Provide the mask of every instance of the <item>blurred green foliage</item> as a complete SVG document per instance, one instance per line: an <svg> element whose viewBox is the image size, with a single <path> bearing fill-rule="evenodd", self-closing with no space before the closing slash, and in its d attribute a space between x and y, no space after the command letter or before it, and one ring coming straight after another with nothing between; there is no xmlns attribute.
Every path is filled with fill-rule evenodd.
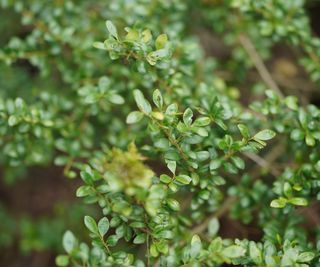
<svg viewBox="0 0 320 267"><path fill-rule="evenodd" d="M23 176L30 176L30 169L41 166L49 173L51 168L60 168L65 177L78 180L81 184L74 194L82 199L84 204L62 203L50 218L32 218L27 214L19 218L3 204L0 210L0 246L9 247L18 241L21 252L49 249L62 252L61 239L65 253L56 257L57 266L221 266L225 264L248 266L319 266L319 226L307 227L307 210L316 211L319 198L320 146L320 109L302 95L283 92L272 79L263 61L274 59L274 46L281 45L293 51L295 61L303 66L315 86L320 82L320 40L313 35L304 0L285 1L275 0L200 0L196 1L174 0L44 1L36 0L20 1L0 0L1 13L0 86L0 164L5 183L13 185ZM203 49L203 31L208 31L219 39L227 51L227 57L212 56ZM249 234L230 237L222 232L228 215ZM256 67L258 81L251 82L250 74ZM259 238L252 238L250 223L259 233Z"/></svg>

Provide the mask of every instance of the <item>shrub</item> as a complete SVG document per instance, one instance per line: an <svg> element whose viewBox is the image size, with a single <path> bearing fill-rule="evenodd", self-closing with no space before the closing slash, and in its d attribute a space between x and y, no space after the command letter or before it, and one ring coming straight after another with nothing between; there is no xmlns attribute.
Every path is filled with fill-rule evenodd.
<svg viewBox="0 0 320 267"><path fill-rule="evenodd" d="M320 129L320 110L298 84L289 86L274 78L264 60L275 61L290 79L299 74L307 81L303 70L296 67L295 62L300 62L312 80L305 83L317 88L320 78L320 40L313 36L304 1L242 0L219 1L147 0L73 1L19 1L1 0L0 5L10 15L3 18L14 31L1 42L6 43L0 51L2 76L0 106L1 161L6 181L12 183L35 166L44 166L43 173L54 165L61 166L65 177L82 180L75 193L90 210L98 208L97 214L86 214L83 221L72 222L86 226L86 232L67 230L63 236L63 253L56 257L56 265L62 266L220 266L224 264L248 266L319 266L319 230L309 226L311 213L318 210L320 159L319 153ZM213 56L203 49L208 33L219 38L223 48ZM277 61L275 49L276 45L292 49L293 63ZM22 25L14 27L15 20L9 16L20 16ZM23 64L34 70L36 74L21 68ZM315 213L310 220L318 222L319 218ZM10 216L1 211L6 219L10 225ZM234 220L240 231L233 231ZM10 244L10 236L6 236L5 245ZM209 43L218 49L215 39ZM8 226L5 231L15 231Z"/></svg>

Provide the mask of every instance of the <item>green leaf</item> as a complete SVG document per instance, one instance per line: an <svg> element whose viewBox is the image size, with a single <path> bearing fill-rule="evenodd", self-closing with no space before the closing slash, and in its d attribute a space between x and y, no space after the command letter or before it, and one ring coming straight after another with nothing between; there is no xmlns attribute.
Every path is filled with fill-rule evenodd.
<svg viewBox="0 0 320 267"><path fill-rule="evenodd" d="M287 203L287 199L286 199L282 197L281 197L277 199L274 199L270 204L271 207L276 208L281 208L285 207Z"/></svg>
<svg viewBox="0 0 320 267"><path fill-rule="evenodd" d="M156 248L155 244L152 244L150 247L150 253L152 257L158 257L159 253L157 250L157 246Z"/></svg>
<svg viewBox="0 0 320 267"><path fill-rule="evenodd" d="M231 160L238 169L242 169L242 171L245 167L245 163L244 160L239 157L235 156L234 155L231 159Z"/></svg>
<svg viewBox="0 0 320 267"><path fill-rule="evenodd" d="M178 175L177 177L176 175L176 180L183 184L187 185L188 184L192 181L191 177L190 177L186 175Z"/></svg>
<svg viewBox="0 0 320 267"><path fill-rule="evenodd" d="M146 227L146 224L142 222L134 222L130 224L130 227L135 228L142 228Z"/></svg>
<svg viewBox="0 0 320 267"><path fill-rule="evenodd" d="M133 91L135 101L138 107L143 113L150 114L152 110L151 107L150 103L146 100L144 96L140 90L137 89Z"/></svg>
<svg viewBox="0 0 320 267"><path fill-rule="evenodd" d="M94 42L93 45L93 47L101 50L107 50L107 48L106 48L104 43L100 42Z"/></svg>
<svg viewBox="0 0 320 267"><path fill-rule="evenodd" d="M109 222L108 218L104 217L103 218L99 220L98 224L98 228L99 232L102 237L108 232L109 228Z"/></svg>
<svg viewBox="0 0 320 267"><path fill-rule="evenodd" d="M117 243L119 239L117 236L118 235L112 235L107 238L107 242L109 246L115 246Z"/></svg>
<svg viewBox="0 0 320 267"><path fill-rule="evenodd" d="M151 31L148 29L147 29L143 31L142 34L142 39L144 43L147 43L151 40L152 36Z"/></svg>
<svg viewBox="0 0 320 267"><path fill-rule="evenodd" d="M214 159L210 161L210 170L214 170L218 169L221 165L221 160L219 159Z"/></svg>
<svg viewBox="0 0 320 267"><path fill-rule="evenodd" d="M167 42L168 42L168 38L166 34L162 34L158 36L155 42L156 49L158 50L164 48Z"/></svg>
<svg viewBox="0 0 320 267"><path fill-rule="evenodd" d="M211 237L215 236L218 233L220 226L219 222L217 218L212 218L214 219L211 219L208 225L208 229L209 235Z"/></svg>
<svg viewBox="0 0 320 267"><path fill-rule="evenodd" d="M190 184L191 180L192 180L190 176L181 174L181 175L176 176L176 180L179 182L183 184Z"/></svg>
<svg viewBox="0 0 320 267"><path fill-rule="evenodd" d="M156 106L160 109L162 109L163 105L163 98L159 89L156 89L153 93L153 101Z"/></svg>
<svg viewBox="0 0 320 267"><path fill-rule="evenodd" d="M251 241L249 243L249 254L250 256L256 264L261 264L262 262L262 254L261 250L260 250L255 242Z"/></svg>
<svg viewBox="0 0 320 267"><path fill-rule="evenodd" d="M12 127L18 124L19 123L19 119L14 115L11 115L8 120L8 124L11 128Z"/></svg>
<svg viewBox="0 0 320 267"><path fill-rule="evenodd" d="M249 139L250 137L249 129L243 124L238 124L237 126L241 134L245 139Z"/></svg>
<svg viewBox="0 0 320 267"><path fill-rule="evenodd" d="M292 109L293 110L297 110L298 108L298 106L297 101L298 101L297 97L293 96L289 96L285 98L284 101L288 108Z"/></svg>
<svg viewBox="0 0 320 267"><path fill-rule="evenodd" d="M233 259L241 257L245 255L246 251L243 247L236 245L232 245L230 246L225 248L222 252L223 255L228 258Z"/></svg>
<svg viewBox="0 0 320 267"><path fill-rule="evenodd" d="M61 267L68 266L69 262L69 259L68 255L58 255L55 260L56 265Z"/></svg>
<svg viewBox="0 0 320 267"><path fill-rule="evenodd" d="M192 126L197 127L203 127L209 125L211 123L211 119L208 117L199 117L201 118L197 118L192 125Z"/></svg>
<svg viewBox="0 0 320 267"><path fill-rule="evenodd" d="M136 244L141 244L145 243L146 239L146 235L145 233L141 233L139 234L134 238L133 243Z"/></svg>
<svg viewBox="0 0 320 267"><path fill-rule="evenodd" d="M190 251L190 255L192 259L196 258L199 254L202 248L202 243L200 237L197 235L195 235L192 237Z"/></svg>
<svg viewBox="0 0 320 267"><path fill-rule="evenodd" d="M71 231L66 231L63 237L63 246L66 252L69 254L74 250L77 244L77 240L76 239Z"/></svg>
<svg viewBox="0 0 320 267"><path fill-rule="evenodd" d="M309 262L315 257L315 253L311 252L304 252L300 254L297 259L297 262L302 263Z"/></svg>
<svg viewBox="0 0 320 267"><path fill-rule="evenodd" d="M206 160L210 157L210 153L207 151L197 151L199 152L195 152L197 160L200 161L204 161Z"/></svg>
<svg viewBox="0 0 320 267"><path fill-rule="evenodd" d="M93 233L98 234L98 227L95 221L92 217L88 216L85 216L84 219L84 223L85 225L89 230L90 231Z"/></svg>
<svg viewBox="0 0 320 267"><path fill-rule="evenodd" d="M186 126L191 126L193 114L192 110L189 108L187 108L184 113L183 116L183 120Z"/></svg>
<svg viewBox="0 0 320 267"><path fill-rule="evenodd" d="M265 141L268 140L272 139L276 134L274 131L267 129L265 130L263 130L259 132L255 135L254 136L253 138L256 139Z"/></svg>
<svg viewBox="0 0 320 267"><path fill-rule="evenodd" d="M180 206L179 202L174 199L168 199L167 202L168 206L174 211L178 211L180 210Z"/></svg>
<svg viewBox="0 0 320 267"><path fill-rule="evenodd" d="M218 237L213 240L212 241L209 246L209 251L212 252L216 253L217 252L221 251L222 247L222 241L221 237Z"/></svg>
<svg viewBox="0 0 320 267"><path fill-rule="evenodd" d="M125 102L124 98L120 95L116 94L112 94L109 98L109 101L114 104L120 105L125 103Z"/></svg>
<svg viewBox="0 0 320 267"><path fill-rule="evenodd" d="M118 39L118 35L117 30L114 24L109 20L107 20L106 23L107 30L109 31L110 35L114 37L116 39Z"/></svg>
<svg viewBox="0 0 320 267"><path fill-rule="evenodd" d="M76 196L79 197L83 197L88 195L94 192L91 186L84 186L86 185L79 187L76 192Z"/></svg>
<svg viewBox="0 0 320 267"><path fill-rule="evenodd" d="M172 161L168 160L167 162L167 166L172 173L175 174L176 168L176 161Z"/></svg>
<svg viewBox="0 0 320 267"><path fill-rule="evenodd" d="M290 203L294 205L301 206L307 206L308 204L308 203L307 199L298 197L293 197L295 198L291 198L287 201Z"/></svg>
<svg viewBox="0 0 320 267"><path fill-rule="evenodd" d="M166 184L170 183L172 180L173 179L169 176L165 174L161 174L163 175L160 175L160 181Z"/></svg>
<svg viewBox="0 0 320 267"><path fill-rule="evenodd" d="M138 40L139 38L139 32L137 30L133 29L129 29L129 30L125 38L127 40L125 41L133 42Z"/></svg>
<svg viewBox="0 0 320 267"><path fill-rule="evenodd" d="M314 136L312 136L308 133L307 132L305 139L306 144L309 146L314 146L315 144L315 139L312 137Z"/></svg>
<svg viewBox="0 0 320 267"><path fill-rule="evenodd" d="M133 111L129 113L126 119L126 123L131 124L133 124L140 121L143 117L144 116L142 112L138 111Z"/></svg>
<svg viewBox="0 0 320 267"><path fill-rule="evenodd" d="M292 130L290 135L291 139L296 141L303 140L305 136L305 133L300 129L294 129Z"/></svg>

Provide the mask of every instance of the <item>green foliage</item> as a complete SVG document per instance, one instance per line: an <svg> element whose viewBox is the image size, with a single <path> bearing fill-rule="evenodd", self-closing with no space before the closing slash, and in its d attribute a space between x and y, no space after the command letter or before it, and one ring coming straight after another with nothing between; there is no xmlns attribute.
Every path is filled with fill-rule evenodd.
<svg viewBox="0 0 320 267"><path fill-rule="evenodd" d="M320 79L320 41L312 33L303 1L243 0L217 1L191 1L177 0L169 1L121 0L99 1L20 1L0 0L1 9L13 12L21 18L21 29L28 30L24 36L15 31L0 51L0 78L8 80L5 86L0 83L0 161L7 182L14 183L14 178L36 166L59 166L65 176L80 182L75 194L90 209L97 208L97 212L78 212L65 227L66 231L62 238L62 246L65 252L56 257L56 266L137 266L207 266L211 267L223 265L273 267L284 266L319 266L319 230L306 228L306 214L320 198L319 174L320 170L320 109L303 98L266 83L265 74L256 84L251 82L250 73L256 67L261 73L261 67L252 55L261 55L261 60L272 57L274 45L284 44L295 50L316 86ZM229 50L228 61L206 56L196 34L202 27L217 34ZM0 239L0 246L10 246L13 242L13 219L1 208L0 218L4 218L0 230L5 233ZM25 250L55 247L55 240L48 245L25 238ZM246 234L232 235L224 234L225 228L232 228L234 224L227 225L230 216ZM17 65L26 61L28 66L36 69L36 74L25 79ZM246 87L247 101L239 101L242 87ZM249 223L259 235L253 237ZM66 220L67 214L61 214L62 226ZM60 223L55 236L61 238ZM223 73L228 73L231 78L224 78Z"/></svg>

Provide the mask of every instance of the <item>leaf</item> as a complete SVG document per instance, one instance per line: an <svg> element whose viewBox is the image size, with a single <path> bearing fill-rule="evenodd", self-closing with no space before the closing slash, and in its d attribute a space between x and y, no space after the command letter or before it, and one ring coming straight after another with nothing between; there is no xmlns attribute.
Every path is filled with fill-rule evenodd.
<svg viewBox="0 0 320 267"><path fill-rule="evenodd" d="M126 123L129 124L133 124L140 121L143 117L144 116L142 112L138 111L133 111L129 113L126 119Z"/></svg>
<svg viewBox="0 0 320 267"><path fill-rule="evenodd" d="M157 250L157 246L156 248L155 244L152 244L150 248L150 253L152 257L158 257L159 253Z"/></svg>
<svg viewBox="0 0 320 267"><path fill-rule="evenodd" d="M238 169L243 169L245 168L245 164L244 160L239 157L235 156L234 155L231 159L231 160Z"/></svg>
<svg viewBox="0 0 320 267"><path fill-rule="evenodd" d="M125 102L124 98L120 95L116 94L112 94L109 98L109 101L114 104L120 105L125 103Z"/></svg>
<svg viewBox="0 0 320 267"><path fill-rule="evenodd" d="M56 265L60 267L68 266L69 262L69 258L68 255L58 255L55 260Z"/></svg>
<svg viewBox="0 0 320 267"><path fill-rule="evenodd" d="M133 243L136 244L141 244L145 243L146 239L146 234L144 233L140 233L142 234L139 234L134 238Z"/></svg>
<svg viewBox="0 0 320 267"><path fill-rule="evenodd" d="M107 20L106 23L107 30L109 31L110 35L114 37L114 38L118 40L118 35L117 30L114 24L109 20Z"/></svg>
<svg viewBox="0 0 320 267"><path fill-rule="evenodd" d="M248 139L250 136L249 129L243 124L238 124L237 126L242 136L246 139Z"/></svg>
<svg viewBox="0 0 320 267"><path fill-rule="evenodd" d="M167 107L167 108L165 113L169 115L175 115L178 111L178 105L175 103L171 104Z"/></svg>
<svg viewBox="0 0 320 267"><path fill-rule="evenodd" d="M98 228L99 232L102 237L108 232L109 228L110 224L109 226L109 222L108 218L104 217L103 218L99 220L98 224Z"/></svg>
<svg viewBox="0 0 320 267"><path fill-rule="evenodd" d="M256 243L252 241L250 241L249 244L249 254L250 256L256 264L261 264L262 259L261 254L262 254L260 249L258 247Z"/></svg>
<svg viewBox="0 0 320 267"><path fill-rule="evenodd" d="M151 40L152 36L151 31L148 29L147 29L143 31L142 34L142 39L144 43L147 43Z"/></svg>
<svg viewBox="0 0 320 267"><path fill-rule="evenodd" d="M289 96L285 98L284 101L288 108L292 109L293 110L297 110L298 108L298 106L297 101L298 101L297 97L293 96Z"/></svg>
<svg viewBox="0 0 320 267"><path fill-rule="evenodd" d="M197 118L192 125L192 126L197 127L203 127L209 125L211 123L211 119L208 117L199 117L201 118Z"/></svg>
<svg viewBox="0 0 320 267"><path fill-rule="evenodd" d="M150 114L152 110L151 107L150 103L146 100L144 96L140 90L137 89L133 91L134 97L135 100L138 107L143 113Z"/></svg>
<svg viewBox="0 0 320 267"><path fill-rule="evenodd" d="M217 218L212 218L214 219L211 219L208 225L208 229L209 235L211 237L215 236L218 233L220 226L219 222Z"/></svg>
<svg viewBox="0 0 320 267"><path fill-rule="evenodd" d="M187 108L184 113L183 116L183 120L186 126L190 126L192 122L193 113L191 109L189 108Z"/></svg>
<svg viewBox="0 0 320 267"><path fill-rule="evenodd" d="M8 124L11 128L12 127L18 124L19 123L19 119L14 115L11 115L8 120Z"/></svg>
<svg viewBox="0 0 320 267"><path fill-rule="evenodd" d="M209 246L209 251L212 252L219 252L222 248L222 241L221 237L218 237L213 240L212 241Z"/></svg>
<svg viewBox="0 0 320 267"><path fill-rule="evenodd" d="M180 206L179 202L174 199L168 199L167 202L168 206L174 211L178 211L180 210Z"/></svg>
<svg viewBox="0 0 320 267"><path fill-rule="evenodd" d="M183 184L187 185L188 184L192 181L191 177L190 177L186 175L178 175L177 177L176 175L176 180Z"/></svg>
<svg viewBox="0 0 320 267"><path fill-rule="evenodd" d="M298 197L293 197L295 198L291 198L287 201L290 203L294 205L301 206L307 206L308 204L308 203L307 199Z"/></svg>
<svg viewBox="0 0 320 267"><path fill-rule="evenodd" d="M129 29L129 30L125 38L127 40L125 41L133 42L138 40L139 38L139 33L138 31L133 29Z"/></svg>
<svg viewBox="0 0 320 267"><path fill-rule="evenodd" d="M206 160L210 157L210 153L207 151L197 151L199 152L194 152L196 153L196 157L198 161L204 161Z"/></svg>
<svg viewBox="0 0 320 267"><path fill-rule="evenodd" d="M91 186L84 186L86 185L79 187L76 192L76 196L79 197L83 197L88 195L92 193L93 192L94 192Z"/></svg>
<svg viewBox="0 0 320 267"><path fill-rule="evenodd" d="M87 228L93 233L98 234L98 227L95 221L92 217L88 216L85 216L84 219L84 223Z"/></svg>
<svg viewBox="0 0 320 267"><path fill-rule="evenodd" d="M163 113L159 112L153 112L155 111L151 112L152 117L158 120L163 120L164 118L164 117Z"/></svg>
<svg viewBox="0 0 320 267"><path fill-rule="evenodd" d="M265 130L263 130L259 132L255 135L254 136L253 138L256 139L265 141L268 140L272 139L276 134L274 131L267 129Z"/></svg>
<svg viewBox="0 0 320 267"><path fill-rule="evenodd" d="M297 262L303 263L305 262L309 262L315 257L315 253L311 252L304 252L300 254L297 259Z"/></svg>
<svg viewBox="0 0 320 267"><path fill-rule="evenodd" d="M66 231L64 235L63 236L63 246L66 252L69 254L74 250L77 244L77 240L76 239L71 231Z"/></svg>
<svg viewBox="0 0 320 267"><path fill-rule="evenodd" d="M160 175L160 181L166 184L170 183L172 180L173 179L169 176L165 174L161 174L163 175Z"/></svg>
<svg viewBox="0 0 320 267"><path fill-rule="evenodd" d="M146 227L146 224L142 222L134 222L130 224L130 227L135 228L142 228Z"/></svg>
<svg viewBox="0 0 320 267"><path fill-rule="evenodd" d="M277 199L274 199L270 204L271 207L276 208L281 208L285 207L287 203L287 199L286 199L282 197L281 197Z"/></svg>
<svg viewBox="0 0 320 267"><path fill-rule="evenodd" d="M230 258L232 259L237 258L244 256L246 251L243 247L236 245L231 245L223 250L222 253L225 257Z"/></svg>
<svg viewBox="0 0 320 267"><path fill-rule="evenodd" d="M112 235L107 238L107 242L109 246L115 246L117 243L119 239L117 236L118 235Z"/></svg>
<svg viewBox="0 0 320 267"><path fill-rule="evenodd" d="M202 243L200 237L198 235L194 235L192 238L191 242L190 253L191 258L196 258L199 254L202 248Z"/></svg>
<svg viewBox="0 0 320 267"><path fill-rule="evenodd" d="M315 144L315 139L312 137L314 136L312 136L308 133L307 132L305 139L306 144L309 146L314 146Z"/></svg>
<svg viewBox="0 0 320 267"><path fill-rule="evenodd" d="M164 48L168 40L168 38L166 34L162 34L158 36L155 42L156 49L158 50Z"/></svg>
<svg viewBox="0 0 320 267"><path fill-rule="evenodd" d="M167 162L167 166L172 173L175 174L176 168L176 161L172 161L168 160Z"/></svg>
<svg viewBox="0 0 320 267"><path fill-rule="evenodd" d="M156 89L153 93L153 101L156 106L160 109L162 109L163 105L163 99L161 93L159 89Z"/></svg>
<svg viewBox="0 0 320 267"><path fill-rule="evenodd" d="M106 48L104 43L100 42L94 42L93 45L93 47L99 49L103 50L107 50L107 48Z"/></svg>
<svg viewBox="0 0 320 267"><path fill-rule="evenodd" d="M210 166L209 164L210 170L214 170L218 169L221 165L221 160L219 159L214 159L210 161Z"/></svg>

